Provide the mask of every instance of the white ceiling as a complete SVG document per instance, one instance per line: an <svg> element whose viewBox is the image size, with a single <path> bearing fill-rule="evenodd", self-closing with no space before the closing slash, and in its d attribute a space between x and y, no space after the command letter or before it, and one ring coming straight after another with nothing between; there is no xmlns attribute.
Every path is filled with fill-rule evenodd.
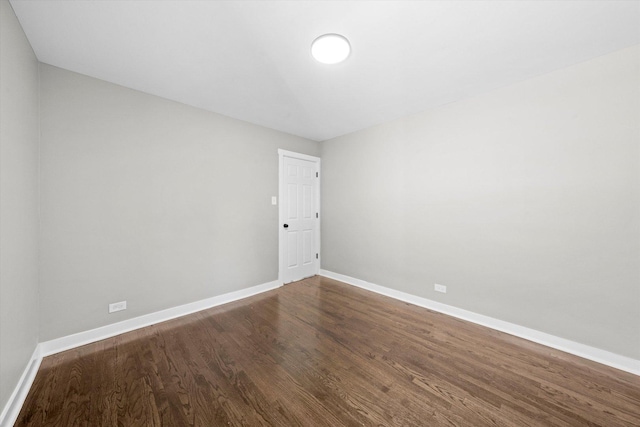
<svg viewBox="0 0 640 427"><path fill-rule="evenodd" d="M212 1L100 1L14 0L10 1L40 61L162 97L315 140L324 140L474 95L640 43L640 1ZM346 62L332 66L316 63L310 55L310 42L323 33L341 33L351 41L352 53Z"/></svg>

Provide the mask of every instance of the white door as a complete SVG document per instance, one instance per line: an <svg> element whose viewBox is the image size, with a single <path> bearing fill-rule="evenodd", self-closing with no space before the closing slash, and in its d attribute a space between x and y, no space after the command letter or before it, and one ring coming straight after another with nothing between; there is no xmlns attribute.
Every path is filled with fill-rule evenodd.
<svg viewBox="0 0 640 427"><path fill-rule="evenodd" d="M319 272L319 173L320 159L313 157L279 150L281 159L280 182L280 277L283 283L288 283L312 276Z"/></svg>

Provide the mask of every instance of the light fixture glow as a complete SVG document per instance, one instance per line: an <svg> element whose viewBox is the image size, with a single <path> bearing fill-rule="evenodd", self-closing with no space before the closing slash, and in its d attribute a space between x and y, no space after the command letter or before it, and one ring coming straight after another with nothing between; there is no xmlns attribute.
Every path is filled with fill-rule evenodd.
<svg viewBox="0 0 640 427"><path fill-rule="evenodd" d="M315 39L311 47L312 56L318 61L325 64L336 64L342 62L349 56L351 49L349 42L345 37L337 34L325 34Z"/></svg>

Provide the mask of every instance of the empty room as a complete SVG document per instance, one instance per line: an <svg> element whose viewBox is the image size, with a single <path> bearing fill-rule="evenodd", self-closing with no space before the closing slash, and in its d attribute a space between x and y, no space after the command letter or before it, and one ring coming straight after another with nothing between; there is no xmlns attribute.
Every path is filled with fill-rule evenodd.
<svg viewBox="0 0 640 427"><path fill-rule="evenodd" d="M0 0L0 426L640 426L640 1L374 1Z"/></svg>

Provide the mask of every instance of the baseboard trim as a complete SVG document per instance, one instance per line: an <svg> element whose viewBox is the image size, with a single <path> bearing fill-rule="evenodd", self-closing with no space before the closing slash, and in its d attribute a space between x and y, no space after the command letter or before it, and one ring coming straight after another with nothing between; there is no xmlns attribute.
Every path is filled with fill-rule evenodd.
<svg viewBox="0 0 640 427"><path fill-rule="evenodd" d="M63 351L98 341L148 326L190 314L210 308L242 299L275 289L283 285L278 280L217 296L167 309L86 331L40 343L39 346L40 356L45 357Z"/></svg>
<svg viewBox="0 0 640 427"><path fill-rule="evenodd" d="M640 360L638 360L610 352L515 324L490 317L396 290L330 271L321 269L319 274L326 277L405 302L422 307L503 332L599 363L640 376Z"/></svg>
<svg viewBox="0 0 640 427"><path fill-rule="evenodd" d="M35 349L13 392L10 397L7 403L0 414L0 426L5 427L13 426L19 415L21 409L37 373L39 367L42 360L42 357L39 352L39 344Z"/></svg>

